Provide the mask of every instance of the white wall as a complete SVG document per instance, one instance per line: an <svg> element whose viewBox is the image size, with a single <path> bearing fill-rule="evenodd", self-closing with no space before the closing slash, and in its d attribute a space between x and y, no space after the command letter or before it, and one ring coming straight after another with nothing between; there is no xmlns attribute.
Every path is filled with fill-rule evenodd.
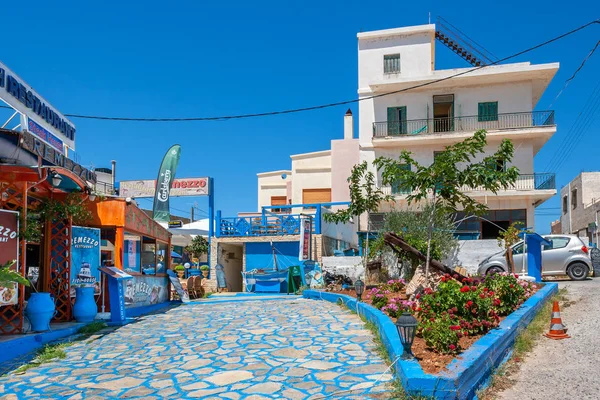
<svg viewBox="0 0 600 400"><path fill-rule="evenodd" d="M331 151L323 151L321 152L309 153L291 156L292 160L292 204L302 204L302 193L303 189L308 189L331 188Z"/></svg>
<svg viewBox="0 0 600 400"><path fill-rule="evenodd" d="M258 205L257 210L260 211L262 206L271 206L271 196L287 196L287 191L286 187L287 183L291 181L291 171L274 171L274 172L258 174ZM282 173L287 175L286 179L282 179Z"/></svg>
<svg viewBox="0 0 600 400"><path fill-rule="evenodd" d="M432 51L433 41L430 33L423 32L418 34L408 35L406 34L368 39L363 39L359 38L358 66L359 74L359 88L367 88L370 83L388 80L395 80L399 78L405 78L429 75L432 70ZM399 54L400 54L401 70L399 74L384 74L384 55Z"/></svg>

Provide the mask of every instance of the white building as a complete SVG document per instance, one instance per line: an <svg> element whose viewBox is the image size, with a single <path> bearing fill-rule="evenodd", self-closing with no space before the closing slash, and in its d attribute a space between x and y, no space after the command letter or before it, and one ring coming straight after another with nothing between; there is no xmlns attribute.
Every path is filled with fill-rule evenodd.
<svg viewBox="0 0 600 400"><path fill-rule="evenodd" d="M600 172L582 172L575 178L561 189L560 193L561 199L561 204L560 233L567 234L575 234L583 238L588 243L593 243L598 245L598 232L597 227L599 223L598 214L600 211Z"/></svg>
<svg viewBox="0 0 600 400"><path fill-rule="evenodd" d="M435 52L436 30L435 24L358 33L358 64L359 124L360 160L372 163L378 156L397 157L402 149L411 151L418 162L426 165L432 162L437 151L473 135L476 130L486 129L488 142L485 155L494 153L502 139L512 139L515 149L513 164L520 169L520 176L513 188L495 194L473 189L470 195L479 201L487 204L490 210L483 220L471 219L459 226L464 238L496 239L500 227L504 228L514 221L522 221L528 226L534 226L534 208L556 194L554 174L535 173L533 158L556 131L553 111L533 111L541 96L558 69L558 63L534 65L527 63L506 64L487 67L455 77L451 76L468 71L474 68L435 70ZM393 188L383 188L388 193L394 194L397 200L395 208L406 207L403 194L394 192ZM367 230L363 224L360 230Z"/></svg>

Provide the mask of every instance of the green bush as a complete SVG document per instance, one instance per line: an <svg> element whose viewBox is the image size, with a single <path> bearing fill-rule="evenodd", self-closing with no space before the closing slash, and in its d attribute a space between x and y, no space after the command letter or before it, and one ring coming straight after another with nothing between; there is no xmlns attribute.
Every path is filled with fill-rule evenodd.
<svg viewBox="0 0 600 400"><path fill-rule="evenodd" d="M202 265L201 267L200 265L200 270L203 271L209 271L209 266L207 265Z"/></svg>
<svg viewBox="0 0 600 400"><path fill-rule="evenodd" d="M421 329L421 334L427 345L435 351L444 354L453 354L458 353L461 349L459 344L459 340L463 335L460 328L450 316L446 315L445 316L428 320L423 323Z"/></svg>
<svg viewBox="0 0 600 400"><path fill-rule="evenodd" d="M174 268L175 271L184 271L185 269L186 268L182 265L178 264L179 265L175 265Z"/></svg>

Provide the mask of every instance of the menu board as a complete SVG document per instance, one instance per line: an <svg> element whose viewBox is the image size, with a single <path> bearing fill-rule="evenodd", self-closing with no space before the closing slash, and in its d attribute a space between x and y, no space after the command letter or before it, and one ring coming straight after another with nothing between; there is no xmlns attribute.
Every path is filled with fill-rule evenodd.
<svg viewBox="0 0 600 400"><path fill-rule="evenodd" d="M180 298L183 303L188 303L189 301L189 297L187 291L184 290L178 277L172 270L167 270L167 272L170 281Z"/></svg>
<svg viewBox="0 0 600 400"><path fill-rule="evenodd" d="M12 266L12 270L18 270L19 246L18 231L19 233L19 213L5 210L0 210L0 265L7 263L16 262ZM16 283L6 285L6 287L0 286L0 306L17 304L18 300L18 288Z"/></svg>

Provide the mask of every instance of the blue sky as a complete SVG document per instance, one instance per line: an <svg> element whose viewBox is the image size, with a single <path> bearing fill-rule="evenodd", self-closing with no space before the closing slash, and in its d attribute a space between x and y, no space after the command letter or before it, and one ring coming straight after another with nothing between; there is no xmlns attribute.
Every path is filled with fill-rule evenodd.
<svg viewBox="0 0 600 400"><path fill-rule="evenodd" d="M2 43L0 59L62 112L110 116L149 117L188 117L251 113L299 107L356 98L357 80L357 51L356 32L427 23L428 14L444 17L501 58L550 38L600 16L599 1L570 1L570 7L554 7L546 1L459 2L421 2L359 1L329 2L234 1L222 2L192 1L157 2L148 0L120 2L43 1L5 2L2 6ZM118 161L118 179L154 179L164 152L175 142L183 145L178 177L211 176L215 178L216 206L226 215L257 209L256 172L290 168L290 154L327 149L331 139L342 138L342 118L347 106L289 115L218 122L155 123L113 122L72 119L77 127L77 151L83 164L109 167L111 158ZM588 63L554 105L559 130L534 160L537 173L564 149L563 141L598 80L596 72L600 67L600 50ZM600 37L600 25L524 56L514 61L561 62L560 70L536 108L546 110L562 86ZM559 187L583 170L598 170L598 116L578 141L569 158L556 172ZM559 201L556 197L542 205L535 223L539 232L548 232L550 221L559 217ZM437 68L466 67L467 63L442 46L437 46ZM206 198L179 198L171 204L189 214L190 203L197 201L200 209L206 210ZM150 206L150 201L141 201L142 206ZM357 105L351 106L356 116Z"/></svg>

